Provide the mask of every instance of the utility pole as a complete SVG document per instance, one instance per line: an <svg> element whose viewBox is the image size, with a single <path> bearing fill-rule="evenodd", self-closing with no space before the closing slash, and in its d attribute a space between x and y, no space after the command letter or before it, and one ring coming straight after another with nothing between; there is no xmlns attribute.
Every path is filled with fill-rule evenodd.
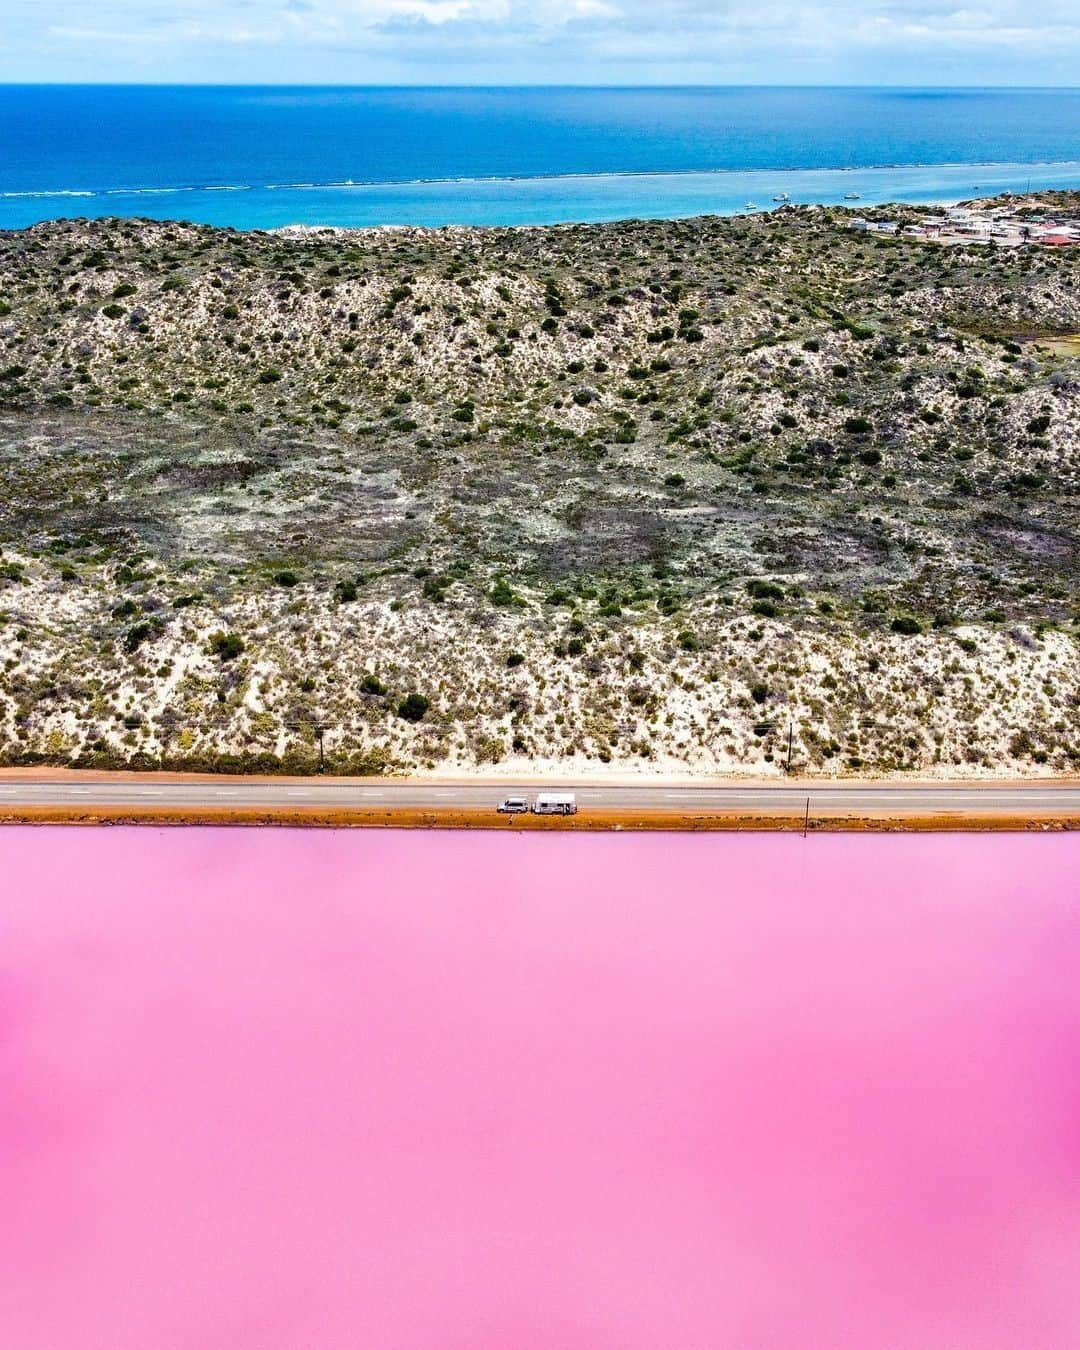
<svg viewBox="0 0 1080 1350"><path fill-rule="evenodd" d="M791 766L793 731L793 722L789 722L789 732L786 761L785 770L785 774L790 774Z"/></svg>
<svg viewBox="0 0 1080 1350"><path fill-rule="evenodd" d="M803 838L805 839L807 835L810 800L809 795L806 800L806 808L804 822Z"/></svg>
<svg viewBox="0 0 1080 1350"><path fill-rule="evenodd" d="M328 726L315 715L304 710L297 710L289 717L285 719L284 725L292 732L307 733L317 740L318 752L317 773L322 774L325 768L324 734Z"/></svg>

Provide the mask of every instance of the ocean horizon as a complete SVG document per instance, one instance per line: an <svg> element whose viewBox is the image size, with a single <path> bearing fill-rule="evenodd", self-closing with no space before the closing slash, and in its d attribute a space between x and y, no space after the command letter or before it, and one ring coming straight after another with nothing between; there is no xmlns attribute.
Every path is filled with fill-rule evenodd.
<svg viewBox="0 0 1080 1350"><path fill-rule="evenodd" d="M334 88L333 87L81 86L0 86L0 119L6 130L0 165L0 228L19 228L56 217L151 217L255 230L291 225L525 225L720 214L771 208L783 201L825 204L941 203L1000 193L1080 187L1080 90L670 87Z"/></svg>

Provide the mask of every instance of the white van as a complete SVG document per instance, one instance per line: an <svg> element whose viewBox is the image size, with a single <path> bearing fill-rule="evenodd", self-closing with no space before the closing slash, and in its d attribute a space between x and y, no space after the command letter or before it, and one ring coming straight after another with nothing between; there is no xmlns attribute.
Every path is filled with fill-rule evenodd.
<svg viewBox="0 0 1080 1350"><path fill-rule="evenodd" d="M541 815L573 815L577 813L576 796L572 793L560 792L562 793L539 793L532 807L533 813Z"/></svg>

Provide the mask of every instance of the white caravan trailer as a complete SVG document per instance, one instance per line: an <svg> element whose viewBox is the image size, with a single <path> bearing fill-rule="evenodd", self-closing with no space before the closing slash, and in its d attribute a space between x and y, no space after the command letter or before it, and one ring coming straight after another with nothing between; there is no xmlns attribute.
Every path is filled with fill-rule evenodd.
<svg viewBox="0 0 1080 1350"><path fill-rule="evenodd" d="M572 815L577 813L576 799L574 793L560 792L554 793L539 793L533 805L533 812L542 815Z"/></svg>

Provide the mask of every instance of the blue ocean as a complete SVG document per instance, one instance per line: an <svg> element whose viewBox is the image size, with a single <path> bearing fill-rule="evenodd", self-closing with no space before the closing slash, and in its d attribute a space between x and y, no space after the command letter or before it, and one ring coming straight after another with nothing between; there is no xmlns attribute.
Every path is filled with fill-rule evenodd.
<svg viewBox="0 0 1080 1350"><path fill-rule="evenodd" d="M184 219L239 228L269 228L295 223L355 226L399 224L532 224L772 209L778 199L826 203L943 202L1013 190L1080 187L1080 90L781 88L376 88L4 86L0 88L0 228L15 228L58 216L140 216Z"/></svg>

